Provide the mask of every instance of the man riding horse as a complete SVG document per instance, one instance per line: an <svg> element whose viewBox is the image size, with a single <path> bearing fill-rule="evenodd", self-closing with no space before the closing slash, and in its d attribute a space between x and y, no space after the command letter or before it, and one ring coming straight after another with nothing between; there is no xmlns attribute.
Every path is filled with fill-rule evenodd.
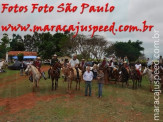
<svg viewBox="0 0 163 122"><path fill-rule="evenodd" d="M75 54L72 59L71 59L69 63L70 63L71 67L71 68L75 68L77 73L77 77L79 80L79 68L78 70L79 60L77 59L77 55Z"/></svg>
<svg viewBox="0 0 163 122"><path fill-rule="evenodd" d="M48 71L49 79L50 77L50 71L52 68L57 62L60 63L60 61L58 59L56 54L55 53L52 57L50 66L51 66L49 70ZM59 75L60 73L60 69L58 69Z"/></svg>
<svg viewBox="0 0 163 122"><path fill-rule="evenodd" d="M44 76L42 77L46 80L45 74L44 71L41 71L41 60L40 62L41 58L39 57L38 56L34 62L33 61L33 66L35 66L38 70L40 72L41 76ZM29 79L32 83L33 79L32 81L33 78L31 73Z"/></svg>

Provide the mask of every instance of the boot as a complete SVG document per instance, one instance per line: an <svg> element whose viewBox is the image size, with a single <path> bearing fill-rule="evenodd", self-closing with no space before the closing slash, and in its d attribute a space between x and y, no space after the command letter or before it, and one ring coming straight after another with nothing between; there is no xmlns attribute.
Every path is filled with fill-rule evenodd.
<svg viewBox="0 0 163 122"><path fill-rule="evenodd" d="M42 72L42 75L45 81L47 78L45 76L45 72Z"/></svg>

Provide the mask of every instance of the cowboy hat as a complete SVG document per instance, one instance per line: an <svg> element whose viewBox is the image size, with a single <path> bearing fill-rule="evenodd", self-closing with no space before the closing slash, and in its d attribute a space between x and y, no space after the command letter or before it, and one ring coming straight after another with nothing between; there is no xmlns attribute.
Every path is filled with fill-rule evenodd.
<svg viewBox="0 0 163 122"><path fill-rule="evenodd" d="M124 62L124 64L128 62L124 61L123 64Z"/></svg>
<svg viewBox="0 0 163 122"><path fill-rule="evenodd" d="M55 53L53 56L57 56Z"/></svg>
<svg viewBox="0 0 163 122"><path fill-rule="evenodd" d="M37 57L37 59L42 59L39 57Z"/></svg>

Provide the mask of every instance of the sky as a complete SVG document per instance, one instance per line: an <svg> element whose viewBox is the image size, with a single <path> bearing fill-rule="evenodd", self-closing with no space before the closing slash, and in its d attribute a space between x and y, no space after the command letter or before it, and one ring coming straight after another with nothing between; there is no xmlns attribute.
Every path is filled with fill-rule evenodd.
<svg viewBox="0 0 163 122"><path fill-rule="evenodd" d="M112 42L121 41L126 41L130 40L134 41L138 40L143 41L143 47L145 48L144 53L146 56L152 58L153 56L154 47L154 43L155 39L151 38L155 35L154 30L155 30L159 31L159 35L160 43L159 41L160 51L160 55L163 55L163 40L162 42L163 36L163 9L162 4L163 6L163 0L1 0L0 5L4 3L8 3L10 5L16 5L14 4L23 5L27 5L28 7L28 12L24 13L7 13L9 12L0 13L0 26L5 25L12 24L16 25L19 24L44 25L51 24L55 25L59 24L64 25L77 24L77 22L79 22L84 25L109 25L113 22L116 22L117 25L137 25L141 27L144 20L146 20L148 25L154 25L154 27L151 32L136 32L132 33L126 32L120 32L115 35L109 32L102 32L96 33L96 34L104 36L107 40ZM31 14L30 12L32 9L31 3L39 3L39 5L43 5L47 4L56 7L62 3L72 3L72 5L75 5L79 7L75 13L58 13L56 12L56 8L54 8L54 12L50 13L40 13L36 12ZM88 3L88 4L97 6L99 5L103 6L107 3L116 7L112 13L89 13L87 8L83 14L79 14L81 10L81 7L80 7L82 3ZM21 32L19 31L15 33L18 34L22 35L29 34L31 33L29 32ZM9 31L6 33L10 36L14 33ZM85 32L81 34L91 35L89 34L91 33ZM0 38L1 38L4 32L0 32ZM2 11L2 6L0 6L0 11Z"/></svg>

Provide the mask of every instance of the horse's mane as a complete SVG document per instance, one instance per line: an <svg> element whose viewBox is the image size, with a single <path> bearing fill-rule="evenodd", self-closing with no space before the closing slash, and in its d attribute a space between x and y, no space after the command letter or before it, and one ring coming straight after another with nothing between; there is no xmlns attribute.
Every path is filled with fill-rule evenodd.
<svg viewBox="0 0 163 122"><path fill-rule="evenodd" d="M31 66L34 71L34 72L39 73L40 73L37 68L33 65L31 65Z"/></svg>

